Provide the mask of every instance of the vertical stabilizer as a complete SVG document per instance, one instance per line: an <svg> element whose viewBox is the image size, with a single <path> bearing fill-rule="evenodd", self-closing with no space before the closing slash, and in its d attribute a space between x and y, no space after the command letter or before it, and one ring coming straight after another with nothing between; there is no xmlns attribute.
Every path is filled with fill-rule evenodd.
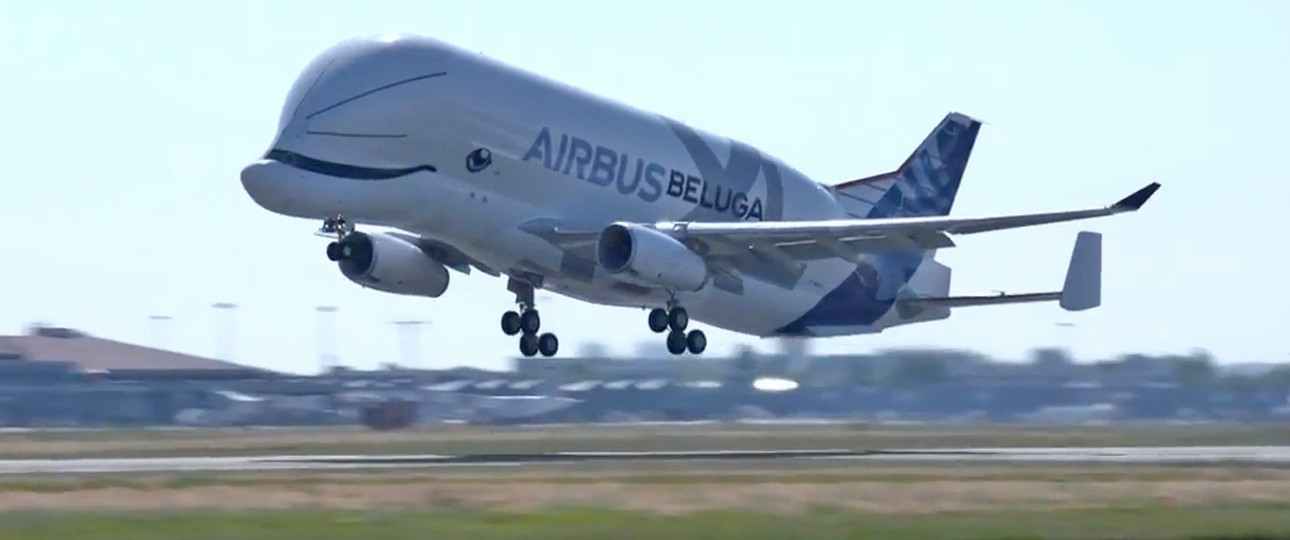
<svg viewBox="0 0 1290 540"><path fill-rule="evenodd" d="M959 113L949 113L896 170L879 175L855 180L836 185L831 188L852 216L862 218L879 218L945 216L950 213L981 125L980 121Z"/></svg>
<svg viewBox="0 0 1290 540"><path fill-rule="evenodd" d="M1059 301L1060 306L1067 311L1080 311L1099 307L1101 302L1102 237L1100 233L1085 231L1078 233Z"/></svg>

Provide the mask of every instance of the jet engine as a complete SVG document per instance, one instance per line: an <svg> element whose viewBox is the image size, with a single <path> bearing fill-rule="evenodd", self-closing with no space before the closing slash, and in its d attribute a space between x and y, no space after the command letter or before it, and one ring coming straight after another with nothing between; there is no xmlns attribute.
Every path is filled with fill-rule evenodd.
<svg viewBox="0 0 1290 540"><path fill-rule="evenodd" d="M694 291L703 286L707 279L707 265L703 258L672 237L655 229L633 223L613 223L601 232L597 244L597 263L610 274L632 281L679 291Z"/></svg>
<svg viewBox="0 0 1290 540"><path fill-rule="evenodd" d="M445 292L449 283L449 275L446 267L429 256L416 246L402 239L380 233L352 232L339 241L328 244L327 253L329 259L337 262L342 274L350 280L363 286L389 293L437 298Z"/></svg>

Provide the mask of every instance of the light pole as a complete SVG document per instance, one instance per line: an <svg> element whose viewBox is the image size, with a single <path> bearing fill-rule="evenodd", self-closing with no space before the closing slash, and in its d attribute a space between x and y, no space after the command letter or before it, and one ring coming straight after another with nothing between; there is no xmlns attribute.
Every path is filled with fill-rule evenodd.
<svg viewBox="0 0 1290 540"><path fill-rule="evenodd" d="M419 336L421 327L430 324L430 321L414 320L403 320L399 321L391 321L391 324L395 326L400 335L402 348L403 363L405 368L409 368L415 366L420 367L417 356L420 346Z"/></svg>
<svg viewBox="0 0 1290 540"><path fill-rule="evenodd" d="M167 346L166 339L165 327L173 318L167 315L150 315L148 318L150 323L153 345L156 348L165 350Z"/></svg>
<svg viewBox="0 0 1290 540"><path fill-rule="evenodd" d="M216 351L219 359L229 362L233 362L235 349L234 338L234 316L237 305L229 302L218 302L210 306L217 311L217 316L221 319L217 320Z"/></svg>
<svg viewBox="0 0 1290 540"><path fill-rule="evenodd" d="M333 306L316 306L315 310L318 315L317 322L319 365L320 374L324 374L339 364L335 351L335 333L332 319L339 308Z"/></svg>

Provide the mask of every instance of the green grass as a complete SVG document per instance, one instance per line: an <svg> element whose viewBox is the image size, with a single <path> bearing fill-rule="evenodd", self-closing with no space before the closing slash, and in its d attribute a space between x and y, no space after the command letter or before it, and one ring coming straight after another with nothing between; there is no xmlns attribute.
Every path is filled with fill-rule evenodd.
<svg viewBox="0 0 1290 540"><path fill-rule="evenodd" d="M358 428L268 429L214 429L183 431L146 430L48 431L0 434L0 456L7 459L73 457L147 457L291 454L406 454L433 453L459 454L573 451L636 451L769 450L839 448L851 449L1008 446L1052 446L1065 447L1195 445L1290 445L1290 429L1265 426L1214 425L1177 426L1053 427L950 426L786 425L728 425L510 427L439 426L391 433L375 433Z"/></svg>
<svg viewBox="0 0 1290 540"><path fill-rule="evenodd" d="M1143 506L1059 511L1013 511L990 513L950 513L919 515L881 515L824 510L798 515L778 515L771 513L707 512L684 515L664 515L588 509L564 509L522 514L452 512L379 512L305 511L262 513L201 513L141 515L10 514L0 519L0 540L76 539L81 540L351 540L361 538L388 540L437 539L499 540L503 539L622 540L670 538L740 540L822 539L944 540L1001 539L1290 539L1290 504L1182 509Z"/></svg>

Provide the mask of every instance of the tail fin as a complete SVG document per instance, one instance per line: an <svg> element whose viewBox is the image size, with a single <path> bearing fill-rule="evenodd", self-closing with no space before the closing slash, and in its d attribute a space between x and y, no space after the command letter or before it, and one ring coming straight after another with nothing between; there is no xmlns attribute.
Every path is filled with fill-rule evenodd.
<svg viewBox="0 0 1290 540"><path fill-rule="evenodd" d="M982 122L953 111L945 117L898 169L891 172L838 184L831 188L851 215L861 218L879 218L945 216L950 213Z"/></svg>
<svg viewBox="0 0 1290 540"><path fill-rule="evenodd" d="M1102 241L1102 234L1089 231L1082 231L1078 235L1073 249L1060 299L1060 306L1067 311L1080 311L1095 308L1101 305Z"/></svg>

